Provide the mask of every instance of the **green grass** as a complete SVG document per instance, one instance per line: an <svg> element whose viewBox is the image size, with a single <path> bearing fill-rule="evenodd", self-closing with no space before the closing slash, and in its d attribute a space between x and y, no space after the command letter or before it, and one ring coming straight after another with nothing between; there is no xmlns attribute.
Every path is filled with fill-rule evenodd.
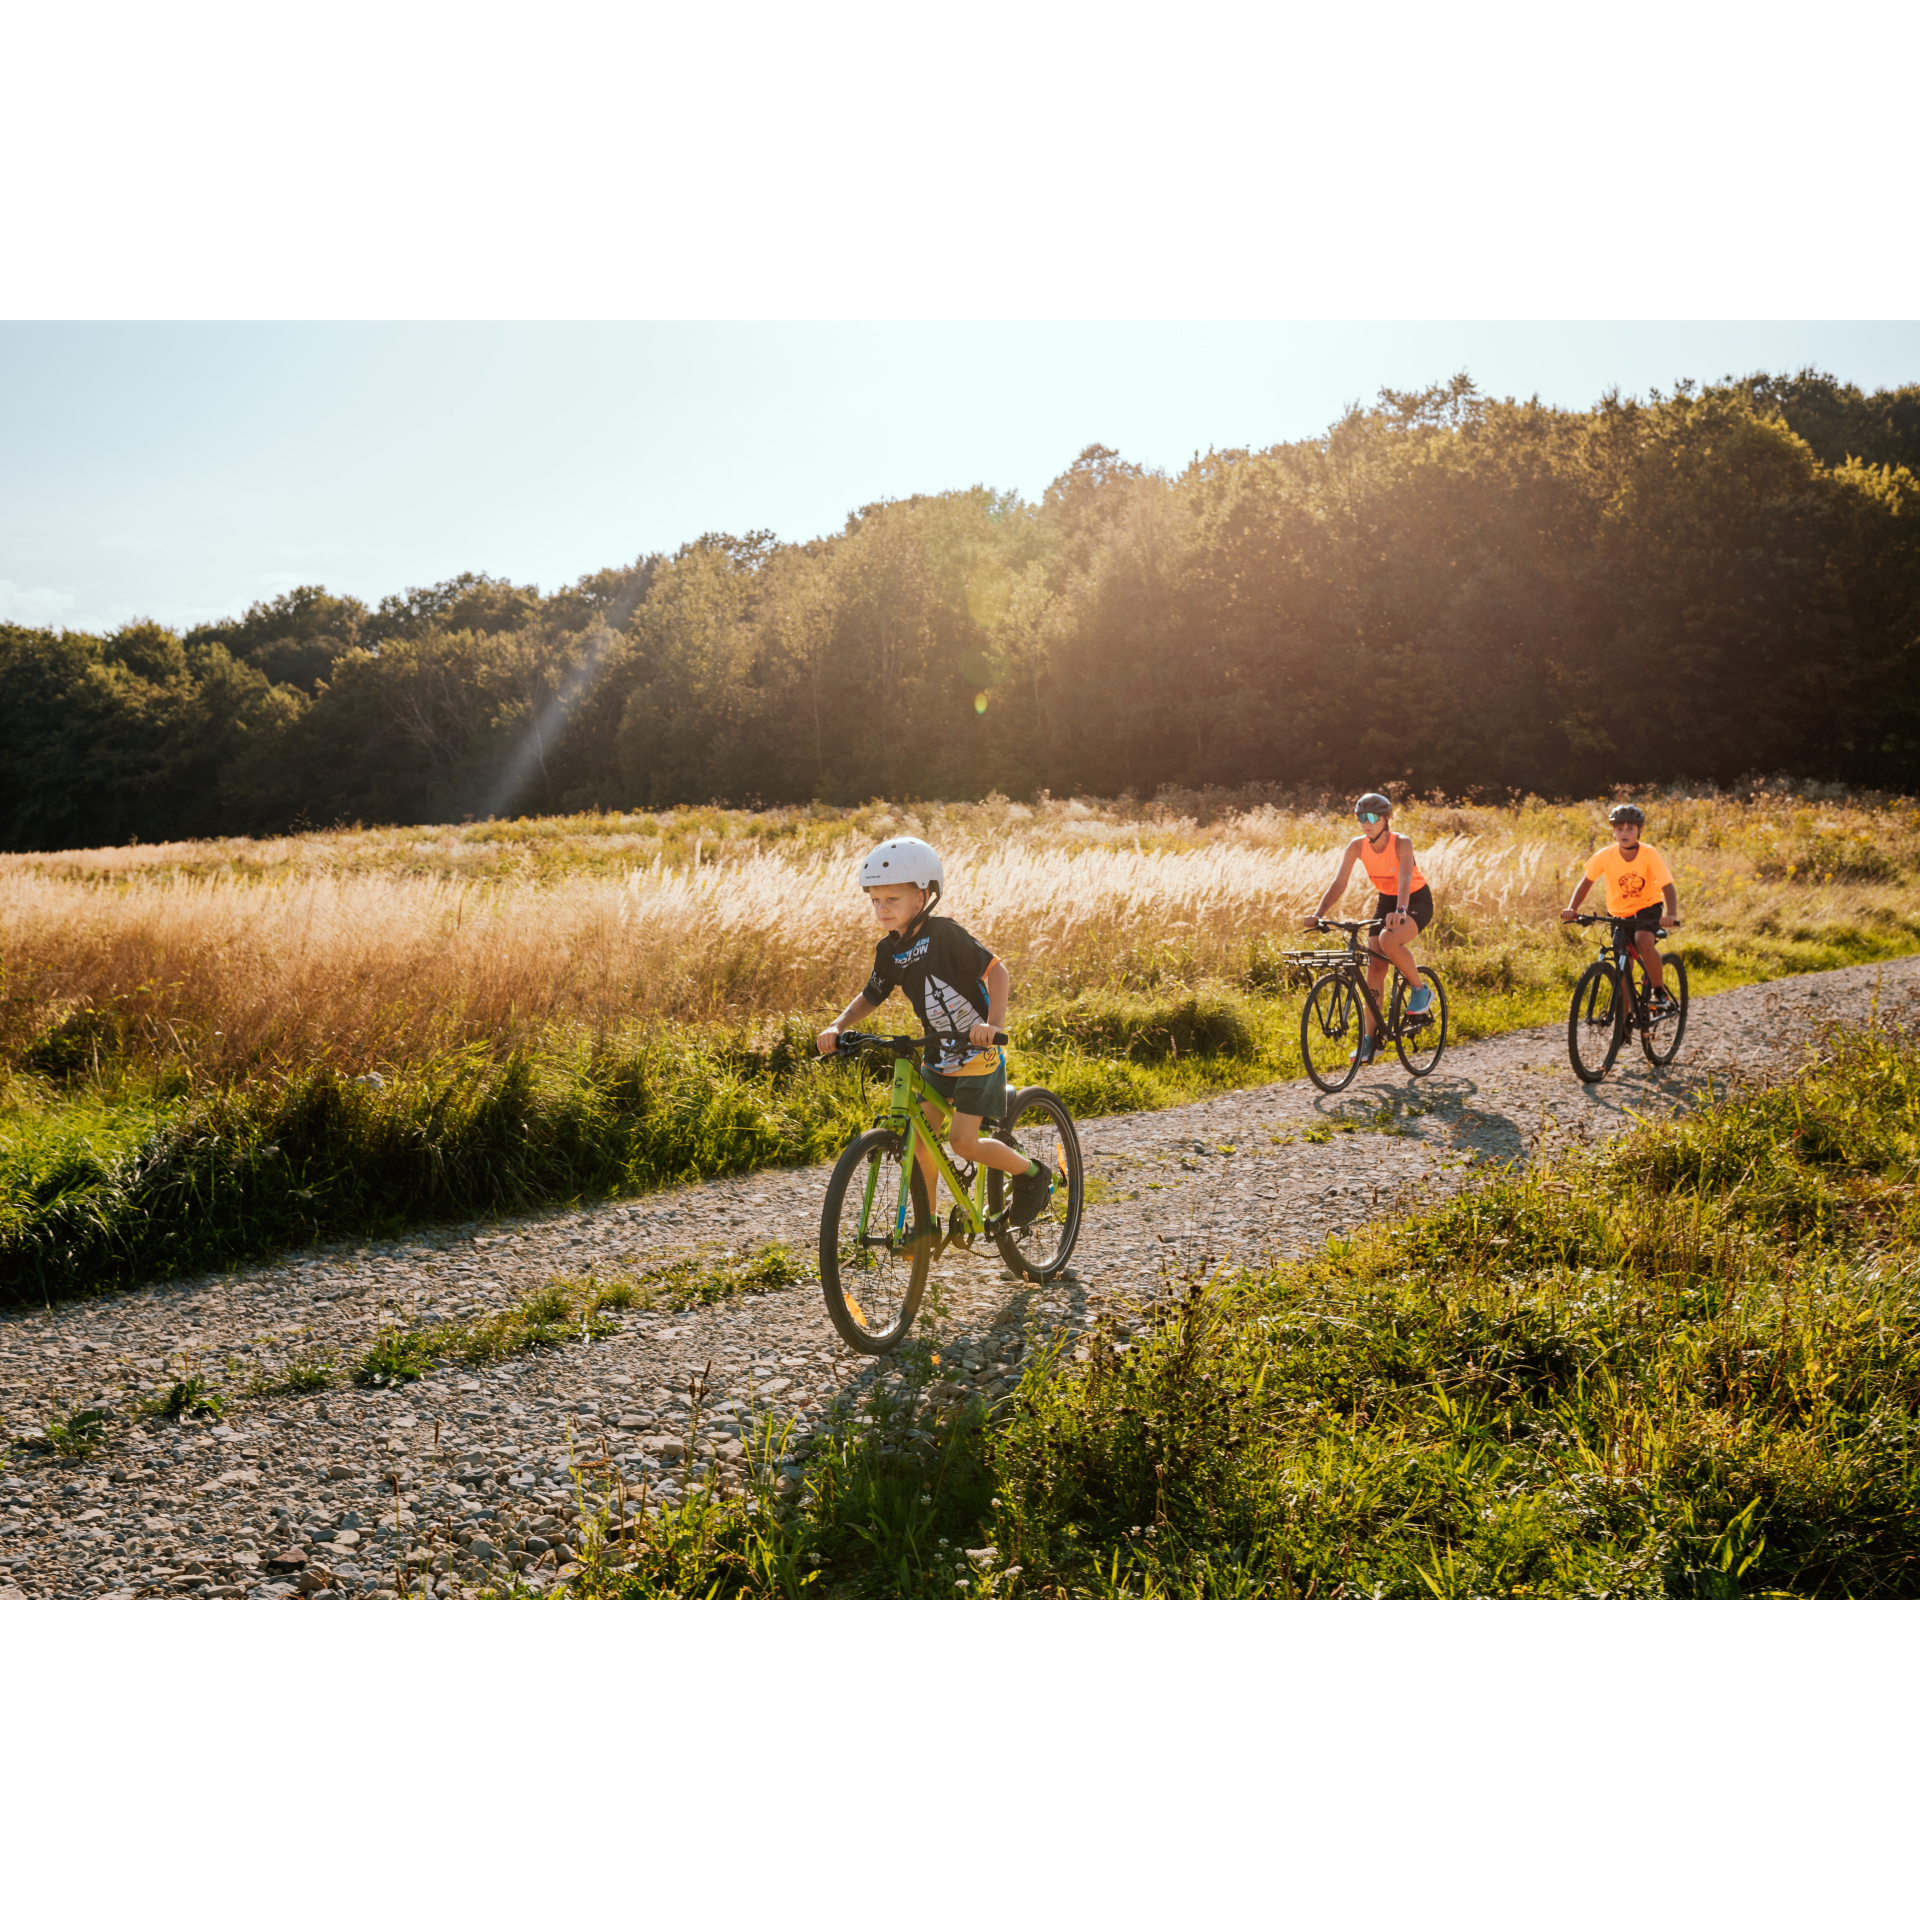
<svg viewBox="0 0 1920 1920"><path fill-rule="evenodd" d="M297 1396L325 1390L336 1384L340 1373L337 1358L306 1354L294 1358L281 1368L257 1373L245 1381L243 1390L257 1397Z"/></svg>
<svg viewBox="0 0 1920 1920"><path fill-rule="evenodd" d="M1920 1053L1913 1037L1835 1029L1795 1083L1638 1131L1629 1141L1493 1176L1433 1210L1267 1272L1194 1276L1143 1333L1094 1330L1081 1365L1047 1349L997 1409L935 1419L918 1401L928 1363L913 1356L869 1428L842 1424L810 1461L802 1497L783 1498L764 1469L750 1498L709 1497L596 1542L576 1589L587 1594L893 1595L1910 1597L1920 1593Z"/></svg>
<svg viewBox="0 0 1920 1920"><path fill-rule="evenodd" d="M357 1387L383 1387L417 1379L436 1364L489 1365L534 1348L556 1347L574 1339L603 1338L617 1330L617 1324L596 1310L596 1304L560 1282L538 1288L507 1309L471 1322L393 1328L384 1332L350 1364L350 1377Z"/></svg>
<svg viewBox="0 0 1920 1920"><path fill-rule="evenodd" d="M106 1410L95 1407L72 1411L64 1419L56 1417L50 1421L45 1432L45 1446L62 1458L89 1459L107 1440L111 1416Z"/></svg>
<svg viewBox="0 0 1920 1920"><path fill-rule="evenodd" d="M621 1046L556 1040L502 1059L475 1048L370 1083L320 1066L200 1092L180 1074L89 1063L66 1084L23 1073L0 1089L0 1308L42 1304L217 1267L302 1244L642 1191L668 1183L828 1158L871 1117L883 1094L871 1072L817 1061L810 1022L793 1018L769 1036L667 1026ZM1016 1014L1015 1077L1052 1086L1081 1117L1167 1107L1299 1074L1299 992L1287 987L1282 957L1255 944L1239 981L1157 992L1094 991ZM1592 942L1567 936L1462 945L1437 923L1431 956L1449 982L1453 1043L1561 1018ZM1818 939L1748 935L1717 950L1690 948L1696 992L1915 950L1920 938L1902 922L1875 930L1825 928Z"/></svg>
<svg viewBox="0 0 1920 1920"><path fill-rule="evenodd" d="M137 1403L134 1409L134 1418L180 1419L219 1415L224 1405L224 1397L211 1392L204 1377L197 1372L171 1381L162 1391Z"/></svg>
<svg viewBox="0 0 1920 1920"><path fill-rule="evenodd" d="M388 1232L425 1220L463 1219L827 1156L866 1122L875 1098L857 1071L814 1064L784 1036L756 1057L724 1038L669 1030L620 1055L581 1045L560 1053L495 1060L474 1051L374 1086L320 1068L190 1099L133 1074L84 1083L61 1099L16 1080L0 1123L0 1306L29 1305L194 1271L334 1235Z"/></svg>
<svg viewBox="0 0 1920 1920"><path fill-rule="evenodd" d="M782 1245L773 1243L744 1258L709 1262L694 1257L631 1274L560 1274L497 1311L467 1321L393 1325L351 1358L308 1352L276 1370L259 1373L245 1383L245 1391L258 1396L282 1396L324 1390L344 1379L359 1388L381 1388L416 1380L437 1366L487 1367L531 1350L554 1348L571 1341L601 1339L619 1330L609 1314L629 1311L682 1310L748 1294L784 1290L813 1278L813 1270Z"/></svg>

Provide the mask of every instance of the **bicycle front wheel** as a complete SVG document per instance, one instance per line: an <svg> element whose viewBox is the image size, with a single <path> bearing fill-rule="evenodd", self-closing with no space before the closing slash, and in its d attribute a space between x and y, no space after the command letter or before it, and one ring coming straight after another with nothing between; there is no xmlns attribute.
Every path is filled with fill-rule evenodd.
<svg viewBox="0 0 1920 1920"><path fill-rule="evenodd" d="M1614 968L1605 961L1596 961L1583 973L1575 987L1568 1019L1568 1048L1573 1071L1582 1082L1592 1084L1602 1079L1612 1064L1621 1042L1618 998L1620 987Z"/></svg>
<svg viewBox="0 0 1920 1920"><path fill-rule="evenodd" d="M898 1219L902 1138L878 1127L859 1135L844 1149L831 1174L821 1216L819 1248L821 1280L828 1313L841 1339L860 1353L881 1354L897 1346L909 1330L923 1297L935 1234L923 1177L917 1162L912 1168L907 1222Z"/></svg>
<svg viewBox="0 0 1920 1920"><path fill-rule="evenodd" d="M1677 1055L1685 1030L1688 1014L1688 983L1684 961L1677 955L1670 954L1663 957L1664 984L1669 998L1668 1007L1658 1010L1648 1007L1641 1037L1643 1050L1649 1062L1656 1066L1669 1065Z"/></svg>
<svg viewBox="0 0 1920 1920"><path fill-rule="evenodd" d="M1358 1070L1358 1049L1363 1032L1362 1003L1358 988L1346 973L1327 973L1312 987L1301 1017L1301 1046L1306 1072L1315 1085L1326 1093L1338 1093L1351 1082Z"/></svg>
<svg viewBox="0 0 1920 1920"><path fill-rule="evenodd" d="M1428 1011L1420 1016L1406 1013L1406 1002L1411 996L1404 979L1396 972L1391 1016L1396 1048L1402 1063L1410 1074L1420 1078L1434 1071L1445 1048L1448 1034L1448 1007L1443 983L1432 969L1422 966L1417 971L1432 996Z"/></svg>
<svg viewBox="0 0 1920 1920"><path fill-rule="evenodd" d="M1039 1279L1058 1274L1066 1265L1077 1238L1084 1200L1084 1176L1080 1145L1070 1114L1059 1097L1047 1089L1029 1086L1010 1097L1006 1120L997 1131L1016 1150L1052 1171L1055 1185L1049 1207L1032 1222L1019 1226L1003 1225L992 1236L1004 1262L1017 1275ZM998 1213L1007 1203L1010 1176L989 1168L986 1200L989 1214Z"/></svg>

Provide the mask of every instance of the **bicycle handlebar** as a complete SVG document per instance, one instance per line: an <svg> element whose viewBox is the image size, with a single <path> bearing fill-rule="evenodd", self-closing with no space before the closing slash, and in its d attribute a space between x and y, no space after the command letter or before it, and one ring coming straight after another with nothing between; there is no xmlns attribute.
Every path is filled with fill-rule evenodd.
<svg viewBox="0 0 1920 1920"><path fill-rule="evenodd" d="M838 1037L835 1054L853 1056L866 1052L887 1052L898 1058L914 1058L920 1054L925 1043L923 1039L909 1035L876 1035L856 1031L843 1031ZM995 1029L990 1044L1009 1045L1008 1033Z"/></svg>
<svg viewBox="0 0 1920 1920"><path fill-rule="evenodd" d="M1358 921L1345 921L1318 916L1315 923L1320 929L1352 932L1375 932L1384 926L1384 916Z"/></svg>
<svg viewBox="0 0 1920 1920"><path fill-rule="evenodd" d="M1633 926L1636 916L1617 916L1609 914L1578 914L1575 923L1582 926L1590 926L1604 923L1613 926ZM1669 929L1657 926L1638 930L1651 932L1657 940L1664 938Z"/></svg>

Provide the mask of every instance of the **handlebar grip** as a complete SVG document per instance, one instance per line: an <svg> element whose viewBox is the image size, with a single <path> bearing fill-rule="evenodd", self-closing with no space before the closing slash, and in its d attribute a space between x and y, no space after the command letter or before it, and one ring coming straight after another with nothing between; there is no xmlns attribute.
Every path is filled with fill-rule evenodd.
<svg viewBox="0 0 1920 1920"><path fill-rule="evenodd" d="M992 1037L992 1043L997 1046L1004 1046L1010 1044L1010 1037L1005 1031L994 1030Z"/></svg>

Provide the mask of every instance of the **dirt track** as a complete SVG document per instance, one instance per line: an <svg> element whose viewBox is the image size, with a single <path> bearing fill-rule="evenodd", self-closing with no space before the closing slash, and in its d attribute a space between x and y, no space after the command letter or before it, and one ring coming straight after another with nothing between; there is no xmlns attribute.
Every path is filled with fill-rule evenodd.
<svg viewBox="0 0 1920 1920"><path fill-rule="evenodd" d="M627 1314L619 1334L475 1373L442 1372L391 1391L335 1389L284 1401L228 1394L224 1420L187 1424L126 1419L140 1395L188 1370L239 1378L296 1351L353 1352L394 1316L468 1318L563 1270L616 1269L783 1240L811 1254L825 1169L776 1170L608 1205L317 1253L104 1301L0 1319L0 1421L17 1437L45 1427L50 1406L113 1408L112 1439L89 1461L62 1460L18 1445L0 1473L0 1595L391 1595L397 1577L452 1595L521 1564L541 1586L563 1578L575 1501L569 1452L616 1458L628 1480L674 1498L692 1471L736 1472L744 1434L769 1411L802 1443L837 1395L856 1394L872 1376L837 1344L811 1287L674 1314ZM1163 1112L1090 1121L1082 1128L1091 1198L1070 1281L1017 1285L992 1255L942 1261L939 1338L948 1397L1006 1389L1031 1342L1101 1312L1127 1313L1200 1257L1299 1252L1382 1212L1401 1213L1459 1185L1474 1165L1531 1152L1544 1132L1588 1138L1793 1065L1801 1039L1819 1019L1920 1004L1920 958L1780 981L1697 1000L1679 1063L1656 1075L1635 1052L1598 1088L1580 1087L1568 1069L1563 1028L1535 1028L1452 1049L1429 1080L1412 1082L1396 1062L1367 1071L1339 1097L1290 1080ZM689 1430L686 1384L711 1362L710 1394L697 1431Z"/></svg>

